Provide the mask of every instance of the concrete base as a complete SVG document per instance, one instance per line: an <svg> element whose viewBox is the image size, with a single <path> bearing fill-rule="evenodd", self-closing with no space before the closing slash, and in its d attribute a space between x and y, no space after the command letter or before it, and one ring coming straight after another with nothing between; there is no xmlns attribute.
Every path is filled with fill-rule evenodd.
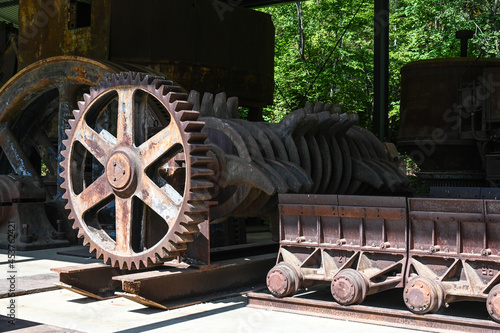
<svg viewBox="0 0 500 333"><path fill-rule="evenodd" d="M25 291L21 296L11 297L8 292L10 285L2 283L9 277L10 269L6 252L0 252L0 294L4 295L0 300L0 332L118 332L122 333L143 332L187 332L203 331L204 333L217 332L321 332L340 331L344 333L366 331L374 333L418 332L412 330L408 330L293 314L276 312L247 307L247 297L240 296L194 305L168 311L149 308L124 298L118 298L99 301L62 289L43 291L43 288L53 288L52 281L58 274L50 272L50 268L63 267L76 264L100 262L96 260L57 254L57 249L30 252L17 252L15 261L16 289ZM16 321L14 325L8 323L9 306L14 301Z"/></svg>

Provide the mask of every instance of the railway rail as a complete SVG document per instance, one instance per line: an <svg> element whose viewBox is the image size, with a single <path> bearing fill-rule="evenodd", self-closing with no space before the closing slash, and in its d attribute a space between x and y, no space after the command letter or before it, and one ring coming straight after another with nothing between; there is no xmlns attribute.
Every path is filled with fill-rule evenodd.
<svg viewBox="0 0 500 333"><path fill-rule="evenodd" d="M248 293L248 306L254 308L316 316L379 325L424 331L441 332L468 332L489 333L500 330L500 324L490 320L483 308L472 313L470 310L472 303L464 303L454 312L448 310L444 313L420 315L409 313L398 296L399 290L393 290L374 296L362 305L343 306L327 299L331 296L328 291L321 293L321 291L300 293L293 297L277 298L266 292L256 292Z"/></svg>

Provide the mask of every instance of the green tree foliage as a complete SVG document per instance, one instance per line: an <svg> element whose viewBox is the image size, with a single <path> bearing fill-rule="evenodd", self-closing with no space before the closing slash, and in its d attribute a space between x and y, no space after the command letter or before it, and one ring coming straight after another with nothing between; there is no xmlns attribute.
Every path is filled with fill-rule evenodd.
<svg viewBox="0 0 500 333"><path fill-rule="evenodd" d="M312 0L299 3L288 3L259 9L272 15L276 31L275 62L275 103L263 112L267 121L278 121L287 113L303 106L306 101L319 101L342 105L344 111L359 113L362 126L370 128L373 106L373 21L374 7L373 0L344 1L338 0ZM476 32L469 44L471 50L468 55L478 57L497 57L499 53L499 40L498 0L390 0L390 126L393 137L397 131L399 118L400 70L403 65L416 60L459 56L461 42L455 38L455 31L469 29Z"/></svg>

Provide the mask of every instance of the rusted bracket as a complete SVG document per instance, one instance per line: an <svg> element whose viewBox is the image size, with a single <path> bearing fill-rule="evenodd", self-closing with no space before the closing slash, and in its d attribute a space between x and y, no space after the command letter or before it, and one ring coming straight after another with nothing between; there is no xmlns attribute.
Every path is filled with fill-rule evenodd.
<svg viewBox="0 0 500 333"><path fill-rule="evenodd" d="M246 292L263 288L264 277L275 262L275 253L229 260L220 261L213 265L208 265L197 268L183 264L168 263L159 268L139 271L125 271L102 264L91 264L52 269L52 271L59 273L60 279L59 287L70 290L79 294L101 300L121 296L141 304L162 309L170 309L184 306L224 297L230 294Z"/></svg>

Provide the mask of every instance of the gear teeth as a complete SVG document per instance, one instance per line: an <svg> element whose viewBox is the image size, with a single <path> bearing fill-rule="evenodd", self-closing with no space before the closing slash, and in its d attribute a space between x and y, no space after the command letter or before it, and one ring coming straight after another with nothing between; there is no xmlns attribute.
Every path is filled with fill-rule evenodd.
<svg viewBox="0 0 500 333"><path fill-rule="evenodd" d="M194 155L199 155L206 156L206 155L211 149L211 147L207 145L193 144L191 147L191 154Z"/></svg>
<svg viewBox="0 0 500 333"><path fill-rule="evenodd" d="M171 250L171 245L172 244L168 243L169 248L165 247L166 246L162 247L162 252L161 254L157 254L156 258L157 262L162 262L163 260L163 258L169 257L172 249Z"/></svg>
<svg viewBox="0 0 500 333"><path fill-rule="evenodd" d="M187 142L191 144L200 143L204 143L208 136L206 133L194 132L186 132Z"/></svg>
<svg viewBox="0 0 500 333"><path fill-rule="evenodd" d="M194 232L198 232L198 224L206 220L207 218L205 213L189 212L187 212L184 214L187 221L186 223L189 223L189 225L196 226L197 230Z"/></svg>
<svg viewBox="0 0 500 333"><path fill-rule="evenodd" d="M184 233L188 233L193 234L199 232L199 228L197 223L181 223L181 227Z"/></svg>
<svg viewBox="0 0 500 333"><path fill-rule="evenodd" d="M200 192L191 192L190 195L190 202L193 201L201 201L210 200L211 198L211 196L209 192L207 191L202 191ZM210 189L213 185L211 182L210 187Z"/></svg>
<svg viewBox="0 0 500 333"><path fill-rule="evenodd" d="M231 118L238 119L239 117L239 101L238 97L231 97L227 99L227 107L228 117Z"/></svg>
<svg viewBox="0 0 500 333"><path fill-rule="evenodd" d="M192 242L194 240L192 234L186 233L188 234L181 234L177 233L176 236L176 244L184 244Z"/></svg>
<svg viewBox="0 0 500 333"><path fill-rule="evenodd" d="M164 79L166 78L159 76L157 77L149 84L154 86L155 90L157 90L164 85L168 85L170 81Z"/></svg>
<svg viewBox="0 0 500 333"><path fill-rule="evenodd" d="M208 179L214 176L214 172L212 169L206 168L192 168L191 171L191 178L206 178Z"/></svg>
<svg viewBox="0 0 500 333"><path fill-rule="evenodd" d="M197 121L200 115L200 112L198 111L184 110L181 115L180 118L180 119L182 122L187 121Z"/></svg>
<svg viewBox="0 0 500 333"><path fill-rule="evenodd" d="M174 111L179 111L188 110L192 108L192 104L186 101L182 100L177 100L172 103L171 102Z"/></svg>
<svg viewBox="0 0 500 333"><path fill-rule="evenodd" d="M192 90L191 90L188 97L187 101L193 104L193 110L200 111L201 107L200 100L200 94L198 91Z"/></svg>
<svg viewBox="0 0 500 333"><path fill-rule="evenodd" d="M93 97L89 94L91 93L85 93L83 96L84 101L78 103L80 107L80 110L83 110L86 104L89 104L92 98Z"/></svg>
<svg viewBox="0 0 500 333"><path fill-rule="evenodd" d="M176 101L184 101L188 103L187 101L188 97L188 94L181 92L180 92L173 91L169 93L169 102L172 103ZM192 107L192 105L190 102L191 107L189 109L193 108Z"/></svg>
<svg viewBox="0 0 500 333"><path fill-rule="evenodd" d="M191 165L194 167L205 167L210 163L213 161L212 158L205 156L191 156Z"/></svg>
<svg viewBox="0 0 500 333"><path fill-rule="evenodd" d="M216 95L214 102L214 106L213 106L215 117L223 119L227 119L228 117L227 102L227 98L226 93L222 92Z"/></svg>
<svg viewBox="0 0 500 333"><path fill-rule="evenodd" d="M175 243L171 243L175 250L175 251L179 252L183 252L187 250L187 246L186 243L183 243L181 238L180 237L176 237L177 242Z"/></svg>
<svg viewBox="0 0 500 333"><path fill-rule="evenodd" d="M184 124L184 130L187 132L201 132L205 124L204 122L200 121L190 121Z"/></svg>
<svg viewBox="0 0 500 333"><path fill-rule="evenodd" d="M191 189L197 190L198 189L208 189L213 187L213 183L211 181L205 180L191 180Z"/></svg>
<svg viewBox="0 0 500 333"><path fill-rule="evenodd" d="M211 117L215 115L213 107L214 99L214 98L213 94L209 93L204 93L201 104L200 108L201 108L200 112L202 117Z"/></svg>
<svg viewBox="0 0 500 333"><path fill-rule="evenodd" d="M188 206L188 211L184 214L202 214L206 212L207 211L207 207L205 203L194 202L190 202L186 205Z"/></svg>

